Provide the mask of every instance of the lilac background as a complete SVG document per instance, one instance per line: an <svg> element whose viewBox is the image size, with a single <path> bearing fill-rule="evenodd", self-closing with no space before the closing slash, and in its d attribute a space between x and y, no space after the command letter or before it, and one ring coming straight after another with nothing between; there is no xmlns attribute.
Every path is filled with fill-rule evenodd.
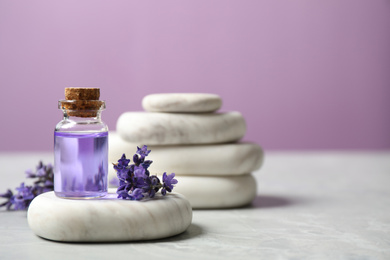
<svg viewBox="0 0 390 260"><path fill-rule="evenodd" d="M0 0L0 115L1 120L0 151L52 150L54 125L61 119L61 113L57 108L57 100L63 98L64 88L70 86L86 86L101 87L101 94L108 107L102 116L111 129L115 129L116 118L124 111L141 110L141 100L146 94L164 92L202 92L219 94L224 100L223 111L236 110L242 112L247 121L248 129L245 139L257 142L266 149L390 149L390 1L383 0L259 1L199 1L76 1L6 1Z"/></svg>

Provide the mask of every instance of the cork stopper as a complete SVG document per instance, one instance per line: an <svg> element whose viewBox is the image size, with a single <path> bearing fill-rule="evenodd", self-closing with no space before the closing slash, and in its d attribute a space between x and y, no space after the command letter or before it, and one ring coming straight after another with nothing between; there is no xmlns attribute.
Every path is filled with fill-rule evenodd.
<svg viewBox="0 0 390 260"><path fill-rule="evenodd" d="M105 102L99 100L100 96L100 88L65 88L65 100L59 100L59 109L65 109L69 116L84 117L96 117L99 110L105 108Z"/></svg>
<svg viewBox="0 0 390 260"><path fill-rule="evenodd" d="M68 100L99 100L100 96L100 89L98 88L65 88L65 99Z"/></svg>

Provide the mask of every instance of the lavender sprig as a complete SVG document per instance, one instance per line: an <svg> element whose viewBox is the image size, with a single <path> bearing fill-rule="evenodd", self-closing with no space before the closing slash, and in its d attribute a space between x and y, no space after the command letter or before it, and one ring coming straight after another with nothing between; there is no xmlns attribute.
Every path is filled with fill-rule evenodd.
<svg viewBox="0 0 390 260"><path fill-rule="evenodd" d="M114 169L116 170L119 181L119 186L117 190L118 198L133 200L140 200L144 198L153 198L157 192L161 189L161 193L164 197L167 192L171 192L174 186L178 181L174 179L175 175L174 173L167 175L164 171L162 184L157 175L151 175L148 169L153 161L145 159L151 151L147 150L147 146L145 145L141 148L137 147L137 152L134 154L133 159L134 164L129 164L131 159L127 159L125 153L118 161L118 163L114 164Z"/></svg>
<svg viewBox="0 0 390 260"><path fill-rule="evenodd" d="M45 165L40 161L34 173L31 169L26 171L27 178L37 179L32 186L26 186L24 182L21 183L19 187L16 188L17 192L14 194L9 188L6 193L0 195L1 198L5 198L6 200L4 203L0 204L0 207L6 207L8 211L12 208L15 210L24 210L28 208L31 202L34 198L40 194L48 191L52 191L54 187L53 180L54 182L54 173L51 164Z"/></svg>

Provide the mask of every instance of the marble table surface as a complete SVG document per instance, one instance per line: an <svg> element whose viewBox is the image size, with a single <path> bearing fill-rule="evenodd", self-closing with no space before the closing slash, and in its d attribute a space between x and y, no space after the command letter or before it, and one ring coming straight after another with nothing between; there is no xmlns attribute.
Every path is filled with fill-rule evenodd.
<svg viewBox="0 0 390 260"><path fill-rule="evenodd" d="M10 212L0 209L0 259L157 259L334 259L390 259L390 152L266 152L264 167L254 173L258 186L257 196L251 206L237 209L215 210L194 210L192 223L187 231L174 237L155 241L118 243L63 243L47 241L34 235L27 225L26 211ZM0 158L0 192L4 192L8 187L14 189L24 178L24 171L29 168L34 168L40 158L46 162L52 162L51 153L1 153Z"/></svg>

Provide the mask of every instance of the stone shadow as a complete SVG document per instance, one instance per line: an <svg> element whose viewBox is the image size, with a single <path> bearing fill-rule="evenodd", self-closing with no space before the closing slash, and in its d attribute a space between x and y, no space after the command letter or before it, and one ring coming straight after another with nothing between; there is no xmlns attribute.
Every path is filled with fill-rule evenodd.
<svg viewBox="0 0 390 260"><path fill-rule="evenodd" d="M270 208L283 207L292 206L293 205L302 203L304 201L294 198L285 197L270 195L257 195L250 205L246 206L246 208Z"/></svg>

